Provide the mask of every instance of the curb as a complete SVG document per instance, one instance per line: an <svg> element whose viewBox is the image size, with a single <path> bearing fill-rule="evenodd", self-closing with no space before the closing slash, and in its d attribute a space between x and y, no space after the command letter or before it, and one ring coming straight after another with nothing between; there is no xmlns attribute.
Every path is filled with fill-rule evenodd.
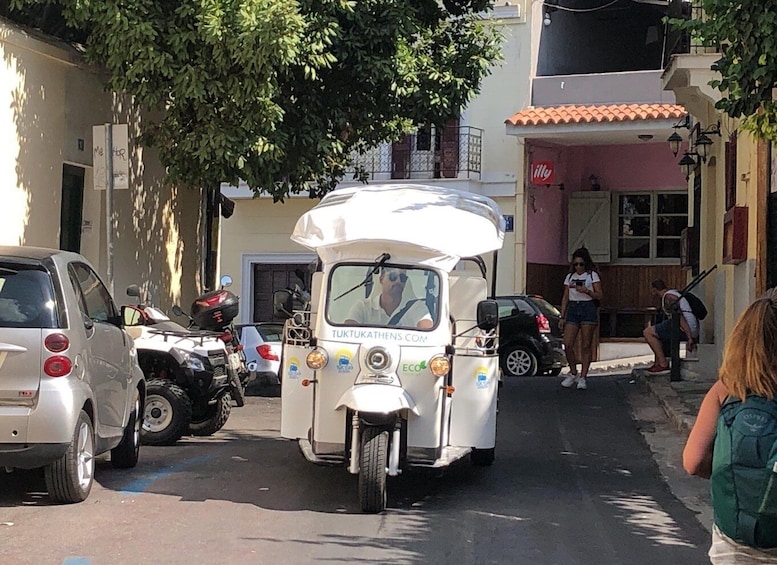
<svg viewBox="0 0 777 565"><path fill-rule="evenodd" d="M696 416L689 415L687 406L680 398L676 391L671 385L668 375L655 375L647 376L645 369L632 369L632 376L635 380L645 386L657 400L668 417L682 435L687 438L696 420Z"/></svg>

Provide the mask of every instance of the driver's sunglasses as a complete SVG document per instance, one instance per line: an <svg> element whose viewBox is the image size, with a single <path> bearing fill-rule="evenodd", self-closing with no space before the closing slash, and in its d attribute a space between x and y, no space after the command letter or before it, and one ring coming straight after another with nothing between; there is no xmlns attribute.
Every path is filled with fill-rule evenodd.
<svg viewBox="0 0 777 565"><path fill-rule="evenodd" d="M389 280L393 282L397 281L398 278L403 284L407 281L408 277L405 273L400 273L393 271L388 273Z"/></svg>
<svg viewBox="0 0 777 565"><path fill-rule="evenodd" d="M585 263L583 262L575 262L574 261L573 266L577 267L578 266L585 266Z"/></svg>

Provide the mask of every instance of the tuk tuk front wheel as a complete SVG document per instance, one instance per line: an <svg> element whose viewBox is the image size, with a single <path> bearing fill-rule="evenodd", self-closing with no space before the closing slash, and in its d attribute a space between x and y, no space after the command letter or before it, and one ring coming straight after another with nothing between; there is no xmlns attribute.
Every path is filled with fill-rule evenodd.
<svg viewBox="0 0 777 565"><path fill-rule="evenodd" d="M383 511L386 505L388 445L388 431L383 428L372 426L368 426L362 429L361 440L359 480L359 497L362 511L368 513L378 513Z"/></svg>

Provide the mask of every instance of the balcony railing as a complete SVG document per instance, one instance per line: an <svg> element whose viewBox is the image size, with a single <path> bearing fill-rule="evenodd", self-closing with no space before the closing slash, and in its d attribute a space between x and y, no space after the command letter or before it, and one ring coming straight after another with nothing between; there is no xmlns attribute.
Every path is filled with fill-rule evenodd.
<svg viewBox="0 0 777 565"><path fill-rule="evenodd" d="M424 129L404 137L398 142L381 145L362 153L355 153L352 157L352 165L346 173L346 179L360 172L365 175L367 180L414 179L434 179L438 178L463 179L480 179L481 171L482 129L469 126Z"/></svg>
<svg viewBox="0 0 777 565"><path fill-rule="evenodd" d="M690 33L686 32L673 34L676 42L672 43L670 34L670 43L668 51L668 55L677 54L687 54L696 55L720 52L720 45L716 42L699 37L692 37ZM706 17L701 0L693 0L688 11L684 11L683 17L687 19L704 20Z"/></svg>

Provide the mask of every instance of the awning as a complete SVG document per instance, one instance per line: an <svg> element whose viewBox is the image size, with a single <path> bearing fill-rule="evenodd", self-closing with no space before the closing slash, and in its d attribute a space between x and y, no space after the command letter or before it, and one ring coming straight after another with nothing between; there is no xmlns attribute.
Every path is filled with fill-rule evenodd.
<svg viewBox="0 0 777 565"><path fill-rule="evenodd" d="M664 141L673 131L672 126L688 113L684 107L675 104L653 103L630 104L566 105L543 107L529 107L513 115L505 121L507 134L521 137L553 140L569 143L637 143L653 138L657 141Z"/></svg>

